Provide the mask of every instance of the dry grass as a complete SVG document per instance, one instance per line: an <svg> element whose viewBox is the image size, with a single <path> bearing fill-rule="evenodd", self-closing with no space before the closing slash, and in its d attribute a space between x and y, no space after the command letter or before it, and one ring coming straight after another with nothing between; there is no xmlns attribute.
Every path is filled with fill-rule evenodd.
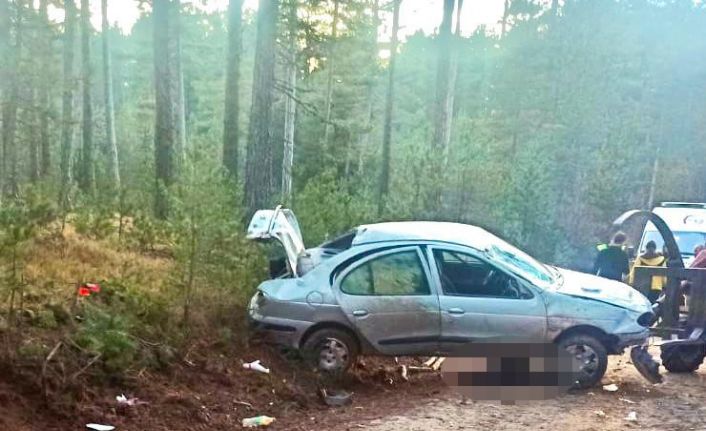
<svg viewBox="0 0 706 431"><path fill-rule="evenodd" d="M23 274L28 285L36 287L44 293L51 295L65 295L69 298L73 296L76 283L83 282L98 281L120 278L129 278L137 280L147 290L160 290L173 270L174 263L171 259L138 253L119 245L115 239L95 240L79 234L68 224L62 233L52 229L43 232L28 245L25 254ZM48 293L45 287L54 286Z"/></svg>

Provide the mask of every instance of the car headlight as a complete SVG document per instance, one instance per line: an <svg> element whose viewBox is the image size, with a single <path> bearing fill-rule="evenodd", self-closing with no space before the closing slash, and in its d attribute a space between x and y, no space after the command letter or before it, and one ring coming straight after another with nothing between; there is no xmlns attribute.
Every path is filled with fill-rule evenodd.
<svg viewBox="0 0 706 431"><path fill-rule="evenodd" d="M640 326L646 327L650 327L656 322L657 318L657 317L654 313L650 312L645 312L638 317L637 322Z"/></svg>

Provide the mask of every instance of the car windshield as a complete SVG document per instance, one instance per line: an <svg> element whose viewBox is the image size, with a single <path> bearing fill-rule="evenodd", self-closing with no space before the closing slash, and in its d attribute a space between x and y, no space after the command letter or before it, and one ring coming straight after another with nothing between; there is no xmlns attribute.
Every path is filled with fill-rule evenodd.
<svg viewBox="0 0 706 431"><path fill-rule="evenodd" d="M556 281L556 276L549 268L532 257L513 246L507 243L498 241L490 246L488 253L496 262L502 265L507 269L517 275L541 287L547 287Z"/></svg>
<svg viewBox="0 0 706 431"><path fill-rule="evenodd" d="M698 246L703 246L706 242L706 233L700 232L688 232L683 231L679 232L672 232L679 248L680 253L684 256L693 256L695 248ZM645 244L650 241L654 241L657 246L657 250L661 250L664 244L664 241L661 235L658 231L646 231L641 246L640 253L644 252Z"/></svg>

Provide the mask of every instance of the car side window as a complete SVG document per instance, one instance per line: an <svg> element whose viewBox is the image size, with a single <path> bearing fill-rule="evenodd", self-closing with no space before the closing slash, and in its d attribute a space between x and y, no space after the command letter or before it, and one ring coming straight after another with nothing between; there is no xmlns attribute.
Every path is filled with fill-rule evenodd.
<svg viewBox="0 0 706 431"><path fill-rule="evenodd" d="M445 295L456 296L491 297L496 297L512 299L527 299L532 297L531 293L519 284L517 280L487 263L468 254L447 250L434 249L433 253L439 273L442 289Z"/></svg>
<svg viewBox="0 0 706 431"><path fill-rule="evenodd" d="M353 295L430 295L430 290L418 252L414 250L407 250L381 256L370 260L358 266L346 275L340 284L342 292Z"/></svg>

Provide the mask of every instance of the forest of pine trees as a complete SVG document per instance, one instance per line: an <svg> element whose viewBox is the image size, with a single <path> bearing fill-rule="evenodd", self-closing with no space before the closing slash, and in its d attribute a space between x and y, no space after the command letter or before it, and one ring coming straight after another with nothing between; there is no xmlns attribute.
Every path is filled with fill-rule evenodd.
<svg viewBox="0 0 706 431"><path fill-rule="evenodd" d="M461 10L475 5L461 0L439 0L435 33L400 31L399 15L412 0L260 0L258 10L244 9L243 0L230 0L225 10L207 12L198 2L171 0L135 1L142 14L129 33L117 28L112 13L124 3L105 0L0 0L2 161L0 171L3 206L37 192L53 203L58 213L68 215L88 206L166 222L183 218L196 193L202 201L224 197L223 223L239 223L256 209L283 203L292 206L301 219L307 244L312 245L359 222L386 219L438 219L483 225L548 261L575 266L585 265L596 242L603 240L611 220L625 209L649 206L661 200L705 200L706 106L706 6L689 0L577 1L508 0L496 26L470 29L461 20Z"/></svg>

